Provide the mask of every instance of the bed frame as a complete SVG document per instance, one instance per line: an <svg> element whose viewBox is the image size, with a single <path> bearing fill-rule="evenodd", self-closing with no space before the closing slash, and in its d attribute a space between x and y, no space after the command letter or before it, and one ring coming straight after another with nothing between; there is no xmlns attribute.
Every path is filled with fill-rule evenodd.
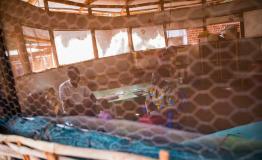
<svg viewBox="0 0 262 160"><path fill-rule="evenodd" d="M15 135L6 135L0 134L0 154L4 157L0 157L0 159L6 159L17 158L25 160L37 160L41 159L52 160L74 160L80 158L88 159L103 160L157 160L152 158L133 154L121 152L93 149L83 148L70 146L66 145L62 145L57 143L48 142L36 140ZM169 160L169 152L162 150L159 153L159 160Z"/></svg>

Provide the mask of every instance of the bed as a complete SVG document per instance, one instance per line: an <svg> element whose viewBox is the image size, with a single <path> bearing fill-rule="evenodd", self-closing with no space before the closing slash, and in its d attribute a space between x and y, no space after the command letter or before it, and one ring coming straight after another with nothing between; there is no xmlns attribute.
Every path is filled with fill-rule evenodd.
<svg viewBox="0 0 262 160"><path fill-rule="evenodd" d="M208 135L202 135L200 134L165 128L165 127L144 124L122 120L110 120L108 121L90 117L82 116L60 117L42 117L13 117L9 119L1 119L1 127L6 129L7 134L14 134L38 140L53 142L60 144L77 147L121 152L134 154L152 158L158 158L160 150L164 150L168 152L171 160L172 159L186 160L191 159L197 160L198 159L239 159L244 158L261 160L262 151L261 136L257 134L262 131L262 122L242 126Z"/></svg>

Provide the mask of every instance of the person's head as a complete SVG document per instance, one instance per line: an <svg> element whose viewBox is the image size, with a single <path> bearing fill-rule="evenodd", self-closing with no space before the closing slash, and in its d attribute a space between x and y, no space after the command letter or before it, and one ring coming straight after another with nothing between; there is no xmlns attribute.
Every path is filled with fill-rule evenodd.
<svg viewBox="0 0 262 160"><path fill-rule="evenodd" d="M78 84L80 80L80 71L78 70L79 69L73 66L69 66L71 67L68 67L67 74L72 85L76 87Z"/></svg>

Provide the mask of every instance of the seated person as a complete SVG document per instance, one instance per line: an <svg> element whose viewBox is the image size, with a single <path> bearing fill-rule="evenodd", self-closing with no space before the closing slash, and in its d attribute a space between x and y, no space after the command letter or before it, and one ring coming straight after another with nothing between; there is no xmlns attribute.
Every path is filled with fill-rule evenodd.
<svg viewBox="0 0 262 160"><path fill-rule="evenodd" d="M48 103L51 107L52 114L54 113L56 115L58 114L60 106L60 103L58 99L57 98L54 88L48 88L46 94L45 93L45 98L48 102Z"/></svg>
<svg viewBox="0 0 262 160"><path fill-rule="evenodd" d="M147 114L143 116L140 119L139 117L139 122L151 124L160 125L166 125L166 120L161 114L158 110L156 105L155 104L151 102L148 106L147 109Z"/></svg>
<svg viewBox="0 0 262 160"><path fill-rule="evenodd" d="M67 74L69 78L70 79L62 83L59 87L59 97L61 101L62 105L62 110L63 114L68 113L73 110L77 110L79 113L82 109L85 115L94 116L96 113L95 107L96 105L96 98L89 88L87 86L81 85L79 84L80 80L80 72L76 67L70 66L68 69Z"/></svg>
<svg viewBox="0 0 262 160"><path fill-rule="evenodd" d="M148 94L146 98L145 104L146 108L150 103L152 103L156 106L159 111L165 107L170 106L168 107L173 106L175 107L178 103L178 98L176 90L176 85L173 83L167 81L160 77L160 75L158 72L154 73L152 75L151 85L148 90Z"/></svg>

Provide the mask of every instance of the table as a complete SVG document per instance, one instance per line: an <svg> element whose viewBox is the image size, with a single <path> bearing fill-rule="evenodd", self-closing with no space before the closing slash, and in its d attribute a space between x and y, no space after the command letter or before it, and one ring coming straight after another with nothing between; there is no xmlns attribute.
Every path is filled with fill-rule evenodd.
<svg viewBox="0 0 262 160"><path fill-rule="evenodd" d="M136 110L141 106L141 101L142 99L144 105L145 96L147 95L147 91L150 85L149 83L143 83L141 84L136 84L128 86L125 86L117 88L104 90L99 91L95 91L93 92L97 99L107 99L110 104L110 109L116 119L120 119L137 120L138 116L139 116ZM135 107L134 106L130 108L131 107L126 106L125 103L129 103L130 101ZM124 116L128 116L125 114L129 114L129 118L128 118ZM139 99L140 103L136 103ZM132 114L131 118L130 119L130 114Z"/></svg>
<svg viewBox="0 0 262 160"><path fill-rule="evenodd" d="M137 84L128 86L124 86L119 88L110 89L99 91L95 91L94 94L95 95L97 99L103 99L101 98L109 99L110 104L111 103L115 102L122 101L130 100L136 98L140 96L145 96L147 93L147 89L149 88L150 84L148 83L143 83L141 84Z"/></svg>

